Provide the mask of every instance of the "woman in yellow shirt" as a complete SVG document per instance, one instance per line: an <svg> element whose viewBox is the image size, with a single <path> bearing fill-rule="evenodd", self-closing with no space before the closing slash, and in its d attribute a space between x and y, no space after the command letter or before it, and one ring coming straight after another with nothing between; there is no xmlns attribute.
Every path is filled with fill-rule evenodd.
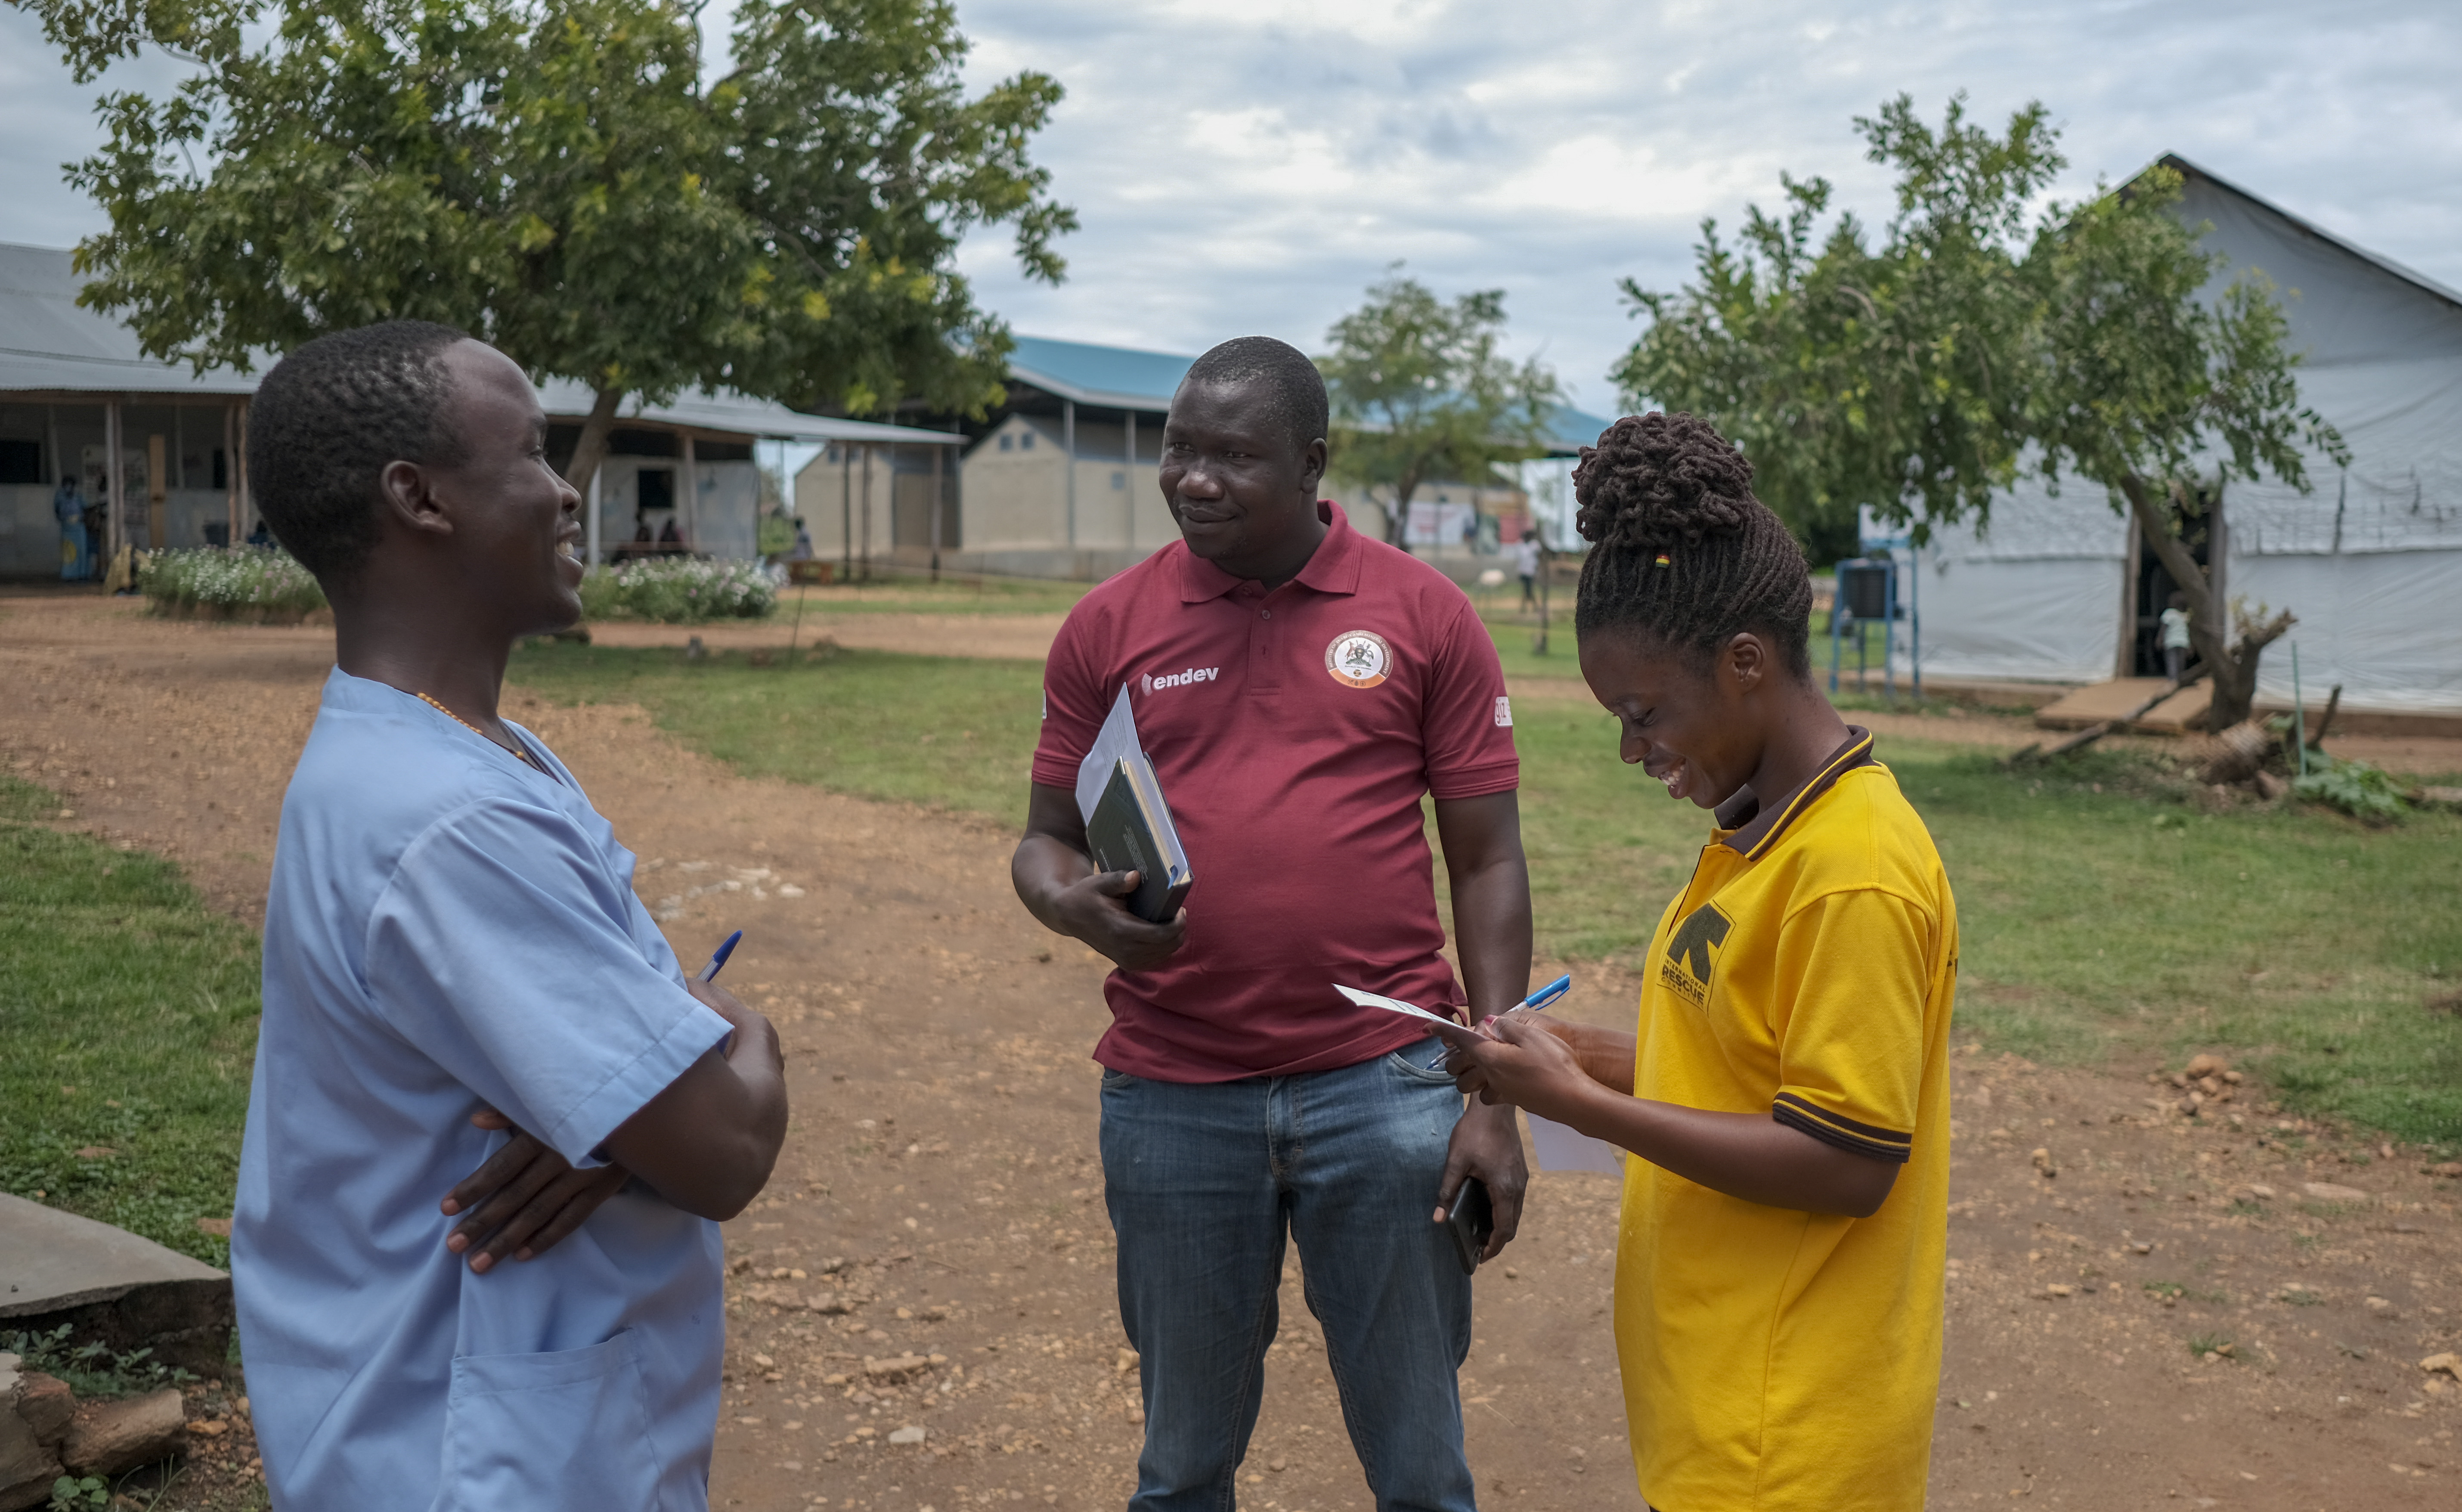
<svg viewBox="0 0 2462 1512"><path fill-rule="evenodd" d="M1708 424L1687 414L1620 419L1575 469L1578 529L1593 548L1584 566L1576 625L1584 680L1621 725L1621 756L1716 816L1693 877L1655 929L1634 1034L1514 1013L1453 1058L1463 1091L1563 1122L1629 1151L1616 1280L1618 1350L1640 1490L1657 1512L1921 1507L1940 1359L1948 1153L1946 1053L1957 954L1954 902L1930 836L1863 731L1842 722L1814 683L1808 657L1810 589L1804 557L1782 522L1751 493L1751 464Z"/></svg>

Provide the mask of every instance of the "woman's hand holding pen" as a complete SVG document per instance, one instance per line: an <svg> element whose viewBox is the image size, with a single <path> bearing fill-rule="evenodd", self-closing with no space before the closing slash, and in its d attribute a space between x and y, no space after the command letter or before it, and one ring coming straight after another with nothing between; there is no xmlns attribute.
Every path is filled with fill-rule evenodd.
<svg viewBox="0 0 2462 1512"><path fill-rule="evenodd" d="M1478 1040L1455 1039L1445 1068L1456 1075L1458 1090L1486 1105L1507 1104L1566 1123L1573 1104L1588 1094L1595 1081L1568 1041L1567 1030L1577 1028L1533 1012L1515 1012L1483 1021Z"/></svg>

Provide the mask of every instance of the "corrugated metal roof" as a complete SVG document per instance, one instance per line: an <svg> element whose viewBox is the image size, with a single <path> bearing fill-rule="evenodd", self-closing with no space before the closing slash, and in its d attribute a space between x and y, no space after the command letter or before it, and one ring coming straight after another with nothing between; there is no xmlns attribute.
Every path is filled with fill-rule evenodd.
<svg viewBox="0 0 2462 1512"><path fill-rule="evenodd" d="M183 364L167 364L143 356L135 333L119 320L76 304L81 281L66 249L0 243L0 390L239 398L253 393L262 376L217 368L199 376ZM763 439L939 445L958 444L962 439L948 432L809 415L739 394L692 391L664 405L642 406L637 399L622 413L622 419ZM589 387L570 379L551 379L539 387L543 406L555 420L582 420L593 406Z"/></svg>
<svg viewBox="0 0 2462 1512"><path fill-rule="evenodd" d="M1009 367L1010 378L1081 404L1160 414L1166 412L1172 396L1195 360L1194 356L1032 336L1017 336ZM1609 422L1566 405L1554 408L1548 426L1551 452L1568 455L1581 446L1591 444Z"/></svg>
<svg viewBox="0 0 2462 1512"><path fill-rule="evenodd" d="M202 396L236 396L254 392L256 378L218 369L199 377L184 365L165 364L143 356L134 332L119 321L76 305L80 283L67 250L0 243L0 390L43 390L101 393L123 392Z"/></svg>

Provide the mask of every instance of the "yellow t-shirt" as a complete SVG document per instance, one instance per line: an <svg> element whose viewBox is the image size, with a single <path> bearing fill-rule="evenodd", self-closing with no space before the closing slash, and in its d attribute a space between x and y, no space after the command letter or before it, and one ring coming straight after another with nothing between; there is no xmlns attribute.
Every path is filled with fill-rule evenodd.
<svg viewBox="0 0 2462 1512"><path fill-rule="evenodd" d="M1954 902L1933 844L1888 769L1870 761L1870 736L1858 729L1813 782L1776 809L1717 832L1654 936L1641 1002L1635 1095L1698 1109L1767 1114L1824 1141L1905 1164L1880 1210L1862 1220L1756 1204L1699 1186L1636 1157L1627 1162L1616 1285L1616 1333L1640 1491L1658 1512L1800 1509L1916 1512L1923 1504L1941 1350L1949 1142L1946 1054L1958 951Z"/></svg>

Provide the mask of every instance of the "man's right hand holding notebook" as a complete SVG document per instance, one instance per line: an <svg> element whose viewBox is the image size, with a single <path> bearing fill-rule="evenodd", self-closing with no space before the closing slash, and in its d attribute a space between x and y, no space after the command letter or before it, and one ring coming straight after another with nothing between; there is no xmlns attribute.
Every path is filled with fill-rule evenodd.
<svg viewBox="0 0 2462 1512"><path fill-rule="evenodd" d="M1136 918L1125 905L1139 881L1134 871L1096 872L1085 853L1085 824L1069 796L1038 787L1033 791L1026 839L1011 862L1021 894L1040 919L1055 932L1078 939L1127 971L1155 968L1180 950L1186 937L1187 914L1183 907L1168 922L1153 923Z"/></svg>

